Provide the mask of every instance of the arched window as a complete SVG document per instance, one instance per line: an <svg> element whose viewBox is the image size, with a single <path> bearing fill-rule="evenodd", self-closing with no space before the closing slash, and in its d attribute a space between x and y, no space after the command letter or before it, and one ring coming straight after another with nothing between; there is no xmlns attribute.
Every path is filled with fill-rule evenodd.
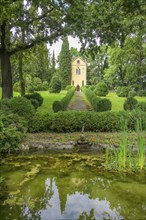
<svg viewBox="0 0 146 220"><path fill-rule="evenodd" d="M81 74L81 71L79 67L76 69L76 74L79 75Z"/></svg>
<svg viewBox="0 0 146 220"><path fill-rule="evenodd" d="M74 87L74 81L73 79L72 84Z"/></svg>
<svg viewBox="0 0 146 220"><path fill-rule="evenodd" d="M82 81L82 86L84 86L84 81Z"/></svg>
<svg viewBox="0 0 146 220"><path fill-rule="evenodd" d="M80 60L77 60L77 64L80 64Z"/></svg>

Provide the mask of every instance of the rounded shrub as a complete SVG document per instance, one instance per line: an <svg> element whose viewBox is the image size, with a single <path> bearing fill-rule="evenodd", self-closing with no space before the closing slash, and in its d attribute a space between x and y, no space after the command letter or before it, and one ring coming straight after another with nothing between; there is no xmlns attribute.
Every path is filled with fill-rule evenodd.
<svg viewBox="0 0 146 220"><path fill-rule="evenodd" d="M39 106L39 102L35 99L31 98L30 100L32 105L33 105L36 110Z"/></svg>
<svg viewBox="0 0 146 220"><path fill-rule="evenodd" d="M49 88L49 92L52 93L60 93L61 89L61 81L59 76L58 75L54 75L51 80Z"/></svg>
<svg viewBox="0 0 146 220"><path fill-rule="evenodd" d="M89 88L93 91L95 90L95 85L91 85Z"/></svg>
<svg viewBox="0 0 146 220"><path fill-rule="evenodd" d="M132 97L128 97L125 101L123 106L124 108L124 110L131 110L135 109L138 102L136 99Z"/></svg>
<svg viewBox="0 0 146 220"><path fill-rule="evenodd" d="M49 85L47 81L43 81L42 84L42 89L43 91L47 91L49 87Z"/></svg>
<svg viewBox="0 0 146 220"><path fill-rule="evenodd" d="M24 96L25 98L30 99L36 99L38 102L40 107L43 103L43 98L39 93L35 92L36 93L27 94Z"/></svg>
<svg viewBox="0 0 146 220"><path fill-rule="evenodd" d="M139 109L145 112L146 112L146 102L138 102L136 105L136 109Z"/></svg>
<svg viewBox="0 0 146 220"><path fill-rule="evenodd" d="M120 86L118 87L116 92L117 96L122 97L128 97L128 94L130 90L130 88L126 86Z"/></svg>
<svg viewBox="0 0 146 220"><path fill-rule="evenodd" d="M62 103L59 101L54 101L52 108L53 106L53 110L55 113L59 111L62 111L63 109Z"/></svg>
<svg viewBox="0 0 146 220"><path fill-rule="evenodd" d="M94 90L96 95L101 96L106 96L107 95L109 91L108 92L108 87L104 82L100 82L95 86L95 90Z"/></svg>
<svg viewBox="0 0 146 220"><path fill-rule="evenodd" d="M139 95L139 96L143 96L146 97L146 90L140 90Z"/></svg>
<svg viewBox="0 0 146 220"><path fill-rule="evenodd" d="M17 113L18 115L23 117L28 121L32 118L35 112L34 106L32 105L30 100L29 100L24 97L15 97L11 99L10 102L10 109L13 113Z"/></svg>
<svg viewBox="0 0 146 220"><path fill-rule="evenodd" d="M135 97L136 95L136 91L132 90L133 91L129 91L128 96L129 97Z"/></svg>
<svg viewBox="0 0 146 220"><path fill-rule="evenodd" d="M97 99L95 103L96 109L97 112L110 111L112 107L112 104L110 100L106 99Z"/></svg>

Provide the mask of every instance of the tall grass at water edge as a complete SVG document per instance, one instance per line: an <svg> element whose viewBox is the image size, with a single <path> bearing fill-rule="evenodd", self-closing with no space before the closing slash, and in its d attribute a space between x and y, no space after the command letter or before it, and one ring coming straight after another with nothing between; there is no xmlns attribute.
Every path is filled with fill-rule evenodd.
<svg viewBox="0 0 146 220"><path fill-rule="evenodd" d="M105 159L106 157L105 166L107 169L120 170L141 170L145 169L145 155L146 139L142 133L142 123L141 119L137 119L136 126L136 134L137 138L136 153L133 153L131 144L132 142L129 138L129 132L127 126L127 122L125 119L121 118L122 134L120 142L119 147L114 149L115 150L110 151L108 147L106 149L106 154Z"/></svg>

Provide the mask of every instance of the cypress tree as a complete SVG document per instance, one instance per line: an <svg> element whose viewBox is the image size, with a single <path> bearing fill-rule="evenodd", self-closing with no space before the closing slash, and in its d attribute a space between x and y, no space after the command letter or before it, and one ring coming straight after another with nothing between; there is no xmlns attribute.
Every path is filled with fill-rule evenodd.
<svg viewBox="0 0 146 220"><path fill-rule="evenodd" d="M64 37L62 46L59 58L60 73L62 81L62 89L65 89L66 86L71 84L71 56L69 48L69 44L68 39L67 37Z"/></svg>

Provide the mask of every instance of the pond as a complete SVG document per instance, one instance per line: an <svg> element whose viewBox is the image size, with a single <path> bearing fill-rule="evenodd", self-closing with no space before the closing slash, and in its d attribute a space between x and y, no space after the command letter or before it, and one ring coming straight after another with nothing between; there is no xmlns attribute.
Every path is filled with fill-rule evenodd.
<svg viewBox="0 0 146 220"><path fill-rule="evenodd" d="M72 154L36 154L30 155L8 156L2 159L0 173L1 178L0 193L0 211L2 220L39 220L61 220L59 219L67 220L100 219L119 219L144 220L146 217L146 196L145 173L130 174L113 172L108 172L104 170L102 165L104 158L100 155Z"/></svg>

